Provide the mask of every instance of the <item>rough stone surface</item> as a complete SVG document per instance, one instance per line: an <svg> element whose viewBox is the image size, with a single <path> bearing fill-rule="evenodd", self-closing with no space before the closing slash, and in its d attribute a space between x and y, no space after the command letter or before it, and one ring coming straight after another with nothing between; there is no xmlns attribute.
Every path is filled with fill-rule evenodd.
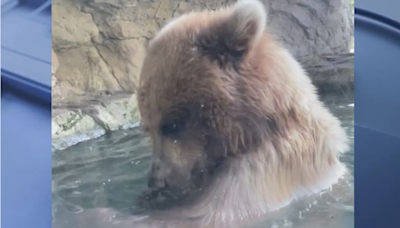
<svg viewBox="0 0 400 228"><path fill-rule="evenodd" d="M127 94L117 94L112 96L110 95L95 96L88 97L84 96L74 97L77 101L72 104L54 105L52 115L52 150L61 150L86 140L98 137L109 131L134 127L138 123L139 119L135 95Z"/></svg>
<svg viewBox="0 0 400 228"><path fill-rule="evenodd" d="M316 86L318 90L319 94L334 93L339 92L350 91L354 90L354 52L349 52L351 53L346 53L330 55L312 56L305 56L299 60L305 66L305 70L312 76L313 82Z"/></svg>
<svg viewBox="0 0 400 228"><path fill-rule="evenodd" d="M163 25L174 17L193 10L214 9L234 3L236 0L147 0L54 0L52 4L53 20L53 48L58 57L60 63L55 76L56 85L53 100L70 100L70 95L96 93L100 91L123 91L134 92L145 53L145 47L147 43ZM319 56L323 54L332 54L348 52L353 29L353 19L350 0L264 0L269 12L269 27L286 46L300 59L308 55Z"/></svg>
<svg viewBox="0 0 400 228"><path fill-rule="evenodd" d="M269 2L270 10L270 17L269 26L274 34L276 34L297 57L300 57L308 55L335 54L349 51L351 38L353 34L353 17L350 0L273 0Z"/></svg>
<svg viewBox="0 0 400 228"><path fill-rule="evenodd" d="M57 115L52 118L52 150L61 150L65 148L85 140L87 140L98 137L104 134L105 130L96 123L93 118L85 114L80 111L62 110L57 110Z"/></svg>
<svg viewBox="0 0 400 228"><path fill-rule="evenodd" d="M62 96L62 90L58 88L60 83L59 81L55 76L55 75L57 71L59 66L59 62L57 54L55 53L53 49L52 50L52 98L54 98L56 99Z"/></svg>

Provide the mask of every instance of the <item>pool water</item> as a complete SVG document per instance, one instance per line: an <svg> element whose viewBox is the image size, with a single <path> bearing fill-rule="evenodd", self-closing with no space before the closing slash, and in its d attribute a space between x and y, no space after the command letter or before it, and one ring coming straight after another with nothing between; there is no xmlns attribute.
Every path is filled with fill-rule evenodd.
<svg viewBox="0 0 400 228"><path fill-rule="evenodd" d="M138 128L110 133L99 138L84 142L61 151L53 152L52 169L53 176L52 185L52 196L53 226L59 219L60 211L79 213L88 209L108 207L126 213L131 213L138 209L135 206L135 200L147 186L147 173L151 160L151 140L142 134ZM347 94L331 95L322 98L326 105L341 121L348 134L352 149L341 158L350 171L348 176L343 179L332 189L315 196L307 198L294 202L276 215L252 227L257 228L277 228L281 227L312 228L338 228L347 228L354 227L354 189L353 184L354 156L353 144L354 134L354 94Z"/></svg>

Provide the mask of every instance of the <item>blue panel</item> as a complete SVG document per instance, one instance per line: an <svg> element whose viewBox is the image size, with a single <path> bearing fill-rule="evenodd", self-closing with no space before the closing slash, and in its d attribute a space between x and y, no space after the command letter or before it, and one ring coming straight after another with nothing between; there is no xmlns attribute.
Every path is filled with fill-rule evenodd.
<svg viewBox="0 0 400 228"><path fill-rule="evenodd" d="M25 78L28 78L50 88L51 86L51 1L42 0L39 6L37 1L25 1L16 5L1 14L2 19L1 30L2 41L1 45L2 49L2 69ZM12 3L13 2L7 2L7 6ZM47 21L42 19L47 17ZM31 5L38 5L34 7Z"/></svg>
<svg viewBox="0 0 400 228"><path fill-rule="evenodd" d="M5 86L3 83L2 90L2 100L1 104L2 114L2 143L1 147L2 151L1 172L2 215L1 224L1 228L31 228L36 227L47 228L51 228L51 108L49 103L45 104L40 104L36 100L32 100L19 96L17 91L13 91L5 90Z"/></svg>
<svg viewBox="0 0 400 228"><path fill-rule="evenodd" d="M361 125L394 135L400 136L400 122L399 118L400 114L400 69L399 65L400 55L400 24L398 30L393 26L388 25L374 19L368 16L356 16L356 31L355 29L356 42L355 76L356 90L355 96L357 108L355 114L356 122ZM357 11L358 14L364 11Z"/></svg>
<svg viewBox="0 0 400 228"><path fill-rule="evenodd" d="M355 203L355 220L356 227L368 228L385 227L399 227L400 201L400 89L400 1L386 0L381 1L371 0L360 0L356 2L355 30L355 188L356 192Z"/></svg>
<svg viewBox="0 0 400 228"><path fill-rule="evenodd" d="M400 1L398 0L355 0L356 8L366 10L370 12L390 18L396 21L400 21L400 15L399 11L400 7Z"/></svg>
<svg viewBox="0 0 400 228"><path fill-rule="evenodd" d="M393 136L356 125L355 126L355 132L356 136L355 145L356 152L355 167L355 187L356 191L355 204L355 220L358 227L366 228L389 227L399 227L398 222L400 211L400 199L399 195L400 191L400 150L400 139Z"/></svg>
<svg viewBox="0 0 400 228"><path fill-rule="evenodd" d="M18 0L2 0L1 3L1 12L4 13L15 7L18 3Z"/></svg>
<svg viewBox="0 0 400 228"><path fill-rule="evenodd" d="M30 228L34 227L51 228L51 15L50 2L44 0L24 1L3 0L1 34L2 38L1 79L2 85L1 96L1 135L2 139L1 150L1 199L1 228Z"/></svg>

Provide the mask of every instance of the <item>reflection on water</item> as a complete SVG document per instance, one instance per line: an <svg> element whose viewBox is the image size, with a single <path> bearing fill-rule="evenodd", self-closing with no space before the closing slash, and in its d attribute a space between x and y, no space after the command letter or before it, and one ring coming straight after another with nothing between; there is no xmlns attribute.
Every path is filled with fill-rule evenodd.
<svg viewBox="0 0 400 228"><path fill-rule="evenodd" d="M53 174L53 215L59 210L75 212L80 212L91 208L110 207L122 212L130 213L135 210L135 199L146 187L146 175L150 162L151 147L149 138L145 137L136 129L114 132L97 139L81 143L62 151L58 151L53 154L53 162L52 166ZM328 228L347 228L354 227L354 212L353 181L354 153L353 149L342 158L350 170L350 175L331 190L309 198L294 202L274 217L253 228L276 228L280 227L317 228L321 227ZM350 138L352 148L353 148L354 128L353 114L354 114L353 94L323 97L325 103L342 122ZM53 223L57 223L57 215L53 219Z"/></svg>

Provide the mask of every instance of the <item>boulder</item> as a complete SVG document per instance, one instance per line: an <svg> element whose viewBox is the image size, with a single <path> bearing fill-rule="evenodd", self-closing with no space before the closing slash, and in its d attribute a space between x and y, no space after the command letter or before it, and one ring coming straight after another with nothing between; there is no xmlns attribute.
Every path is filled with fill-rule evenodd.
<svg viewBox="0 0 400 228"><path fill-rule="evenodd" d="M101 136L108 132L118 130L131 128L138 124L139 118L139 114L137 109L136 96L131 94L118 94L114 95L103 95L91 97L83 96L75 96L76 102L64 104L62 106L54 105L52 113L52 151L61 150L78 143L87 140Z"/></svg>

